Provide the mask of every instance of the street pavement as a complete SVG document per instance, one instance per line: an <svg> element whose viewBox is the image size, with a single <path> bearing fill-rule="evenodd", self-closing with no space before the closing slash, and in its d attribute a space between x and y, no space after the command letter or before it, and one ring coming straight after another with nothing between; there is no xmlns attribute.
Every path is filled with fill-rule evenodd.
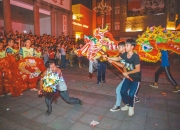
<svg viewBox="0 0 180 130"><path fill-rule="evenodd" d="M68 86L69 95L72 97L76 97L81 99L84 103L84 105L70 105L62 100L58 93L55 94L53 104L53 110L50 116L44 116L47 109L45 103L44 98L39 98L36 92L28 90L24 92L22 96L18 97L12 97L7 95L0 98L0 130L180 130L180 93L173 93L172 91L173 87L167 79L165 74L161 74L159 81L159 89L149 87L151 86L148 85L154 81L154 73L159 68L159 64L146 63L142 63L141 67L142 73L142 80L138 95L140 102L135 104L135 114L130 118L127 111L110 112L110 108L114 106L115 102L115 94L116 86L120 83L122 79L122 75L118 70L111 66L109 66L106 72L106 83L96 84L96 72L93 73L93 77L89 79L88 67L78 68L76 65L67 69L62 70L64 78ZM174 78L180 85L180 63L176 63L171 66L171 71ZM91 126L90 124L93 120L100 122L95 126ZM122 102L121 106L125 105Z"/></svg>

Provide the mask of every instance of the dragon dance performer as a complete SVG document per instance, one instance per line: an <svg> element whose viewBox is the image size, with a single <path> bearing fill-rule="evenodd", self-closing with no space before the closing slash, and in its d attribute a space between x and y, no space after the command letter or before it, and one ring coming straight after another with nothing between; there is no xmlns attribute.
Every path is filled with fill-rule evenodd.
<svg viewBox="0 0 180 130"><path fill-rule="evenodd" d="M19 51L20 56L20 60L21 59L28 57L34 57L35 55L35 50L31 47L31 43L30 39L26 39L24 40L25 46L25 47L20 48L20 53ZM31 88L31 91L37 91L39 90L35 87L36 88Z"/></svg>
<svg viewBox="0 0 180 130"><path fill-rule="evenodd" d="M16 55L15 56L17 62L19 60L19 56L18 53L19 55L20 44L20 40L19 38L19 43L17 42L14 43L14 49L13 49Z"/></svg>
<svg viewBox="0 0 180 130"><path fill-rule="evenodd" d="M134 46L135 48L136 42L132 39L127 39L125 46L126 52L121 55L120 57L121 63L118 63L114 62L118 65L123 68L124 72L123 74L125 77L124 81L123 82L121 90L121 94L123 101L125 105L125 106L120 109L123 111L127 111L128 109L128 115L130 116L134 115L134 101L136 94L138 90L141 79L140 62L139 56L135 53L133 51ZM112 60L107 60L111 63L112 63ZM133 81L132 81L128 78L130 77ZM120 64L123 63L124 65ZM128 93L129 90L129 95Z"/></svg>
<svg viewBox="0 0 180 130"><path fill-rule="evenodd" d="M5 95L3 94L4 92L2 84L3 83L2 80L2 73L0 69L0 79L1 77L0 82L0 97L3 97ZM3 43L4 42L0 41L0 59L4 58L5 56L5 51L3 49Z"/></svg>
<svg viewBox="0 0 180 130"><path fill-rule="evenodd" d="M3 49L3 43L4 42L0 41L0 59L5 57L5 51Z"/></svg>
<svg viewBox="0 0 180 130"><path fill-rule="evenodd" d="M114 106L114 107L111 108L110 111L115 112L120 110L120 107L122 99L120 92L124 81L125 79L124 77L123 79L119 84L116 89L116 102ZM120 57L116 57L112 58L108 58L109 60L113 60L113 64L114 63L120 67L122 68L124 65L125 64L120 63ZM119 52L121 55L125 53L125 42L119 42L118 47ZM139 102L139 98L135 97L135 102Z"/></svg>
<svg viewBox="0 0 180 130"><path fill-rule="evenodd" d="M97 64L97 84L101 84L101 82L106 83L105 77L106 73L107 63L106 59L105 59L101 57L98 59L97 58L98 63Z"/></svg>
<svg viewBox="0 0 180 130"><path fill-rule="evenodd" d="M171 74L170 69L170 65L168 57L168 51L162 50L161 51L161 65L159 69L155 72L155 80L154 84L150 84L151 87L158 88L158 83L159 75L163 72L165 71L168 78L175 88L173 89L175 90L171 91L175 93L180 92L180 87L179 87L174 79Z"/></svg>
<svg viewBox="0 0 180 130"><path fill-rule="evenodd" d="M18 54L19 53L15 53L14 48L13 50L14 44L14 40L12 38L8 38L7 41L8 45L5 49L5 56L14 56ZM7 95L11 95L12 91L10 90L12 90L11 85L9 86L8 84L8 88L6 85L6 90L8 90L7 93ZM10 82L8 83L12 84L11 80L7 82Z"/></svg>
<svg viewBox="0 0 180 130"><path fill-rule="evenodd" d="M67 87L62 76L62 74L61 69L57 68L55 64L55 61L53 60L49 60L46 64L47 70L43 72L41 81L40 82L40 91L39 89L38 94L41 95L42 93L42 89L43 89L47 88L44 86L51 86L51 88L54 88L54 91L58 91L60 94L62 99L66 102L70 104L78 104L83 105L83 103L80 99L71 97L70 98L68 92ZM52 97L54 93L55 92L47 92L47 93L45 97L45 101L48 108L47 112L45 113L47 117L48 116L51 114L52 110L52 103L53 99ZM49 80L50 76L51 76L55 77L51 80ZM57 83L51 84L51 82L55 82L57 81ZM46 85L44 84L49 84L49 83L52 85ZM54 80L56 79L60 79L61 80ZM62 82L64 83L61 83Z"/></svg>
<svg viewBox="0 0 180 130"><path fill-rule="evenodd" d="M8 38L7 41L8 45L5 49L5 50L6 55L5 53L6 56L10 55L14 55L15 53L13 48L14 44L14 40L12 38Z"/></svg>
<svg viewBox="0 0 180 130"><path fill-rule="evenodd" d="M20 53L19 51L20 56L20 60L21 59L28 57L34 57L35 55L35 51L32 47L31 49L31 43L30 39L25 39L24 42L25 43L25 47L20 48Z"/></svg>
<svg viewBox="0 0 180 130"><path fill-rule="evenodd" d="M36 51L35 52L35 57L42 58L41 48L38 44Z"/></svg>

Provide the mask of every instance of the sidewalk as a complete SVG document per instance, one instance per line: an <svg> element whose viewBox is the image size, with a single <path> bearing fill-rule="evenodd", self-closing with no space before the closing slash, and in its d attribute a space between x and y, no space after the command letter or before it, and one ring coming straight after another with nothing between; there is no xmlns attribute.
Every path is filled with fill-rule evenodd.
<svg viewBox="0 0 180 130"><path fill-rule="evenodd" d="M80 98L84 102L84 106L76 105L70 105L66 103L56 94L57 99L53 103L53 111L50 116L45 116L45 112L47 108L45 104L44 98L38 98L37 93L33 91L28 90L23 93L23 96L18 97L14 97L6 96L0 98L0 130L178 130L180 127L180 93L175 94L170 91L174 88L167 80L165 75L160 76L159 84L159 88L157 89L149 87L149 83L152 83L154 78L154 73L158 67L157 65L153 64L142 64L142 80L140 89L138 95L140 102L136 104L135 109L135 113L133 117L128 116L127 112L117 111L119 112L110 112L109 109L114 106L115 100L115 93L116 87L122 79L122 75L117 70L110 66L107 70L107 83L103 83L99 85L96 84L96 73L93 73L94 77L91 80L88 76L88 67L80 69L76 66L63 70L63 75L68 86L70 96ZM171 70L172 74L176 81L180 84L180 65L171 66ZM94 120L100 123L94 127L90 126L90 122ZM123 106L124 104L120 105Z"/></svg>

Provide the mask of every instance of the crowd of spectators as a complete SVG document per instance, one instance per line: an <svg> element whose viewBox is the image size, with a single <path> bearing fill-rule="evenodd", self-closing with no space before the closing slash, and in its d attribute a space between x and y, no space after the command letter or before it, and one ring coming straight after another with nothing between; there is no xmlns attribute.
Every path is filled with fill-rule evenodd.
<svg viewBox="0 0 180 130"><path fill-rule="evenodd" d="M44 61L44 63L50 59L52 59L56 61L57 66L61 67L62 68L67 68L67 66L73 67L73 64L79 64L78 57L74 54L74 50L77 49L79 49L81 45L74 41L69 34L65 35L63 32L57 37L45 34L44 34L41 36L33 35L31 30L27 33L15 31L5 32L4 28L2 27L0 27L0 40L1 44L3 41L3 49L4 49L8 46L7 42L9 38L13 39L15 44L14 45L13 49L18 50L22 47L26 45L24 45L24 40L26 39L30 39L31 43L31 46L35 51L40 52L41 52L41 56L40 56ZM83 67L81 66L83 65L79 65L79 68ZM18 46L19 42L21 44Z"/></svg>

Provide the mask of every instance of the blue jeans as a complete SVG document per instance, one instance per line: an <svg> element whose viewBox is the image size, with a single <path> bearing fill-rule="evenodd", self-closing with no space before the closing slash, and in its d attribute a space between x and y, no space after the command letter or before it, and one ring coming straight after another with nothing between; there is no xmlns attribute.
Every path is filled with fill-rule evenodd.
<svg viewBox="0 0 180 130"><path fill-rule="evenodd" d="M121 94L123 102L127 105L127 104L131 107L135 106L134 105L134 100L139 87L140 82L132 81L128 80L130 79L125 78L125 79L122 86L121 90ZM129 93L128 95L128 91L129 89Z"/></svg>
<svg viewBox="0 0 180 130"><path fill-rule="evenodd" d="M106 62L104 62L98 61L97 74L97 80L98 82L105 81L106 65Z"/></svg>
<svg viewBox="0 0 180 130"><path fill-rule="evenodd" d="M61 66L62 68L66 68L66 55L61 55Z"/></svg>
<svg viewBox="0 0 180 130"><path fill-rule="evenodd" d="M125 79L124 77L123 79L117 87L116 90L116 104L114 105L119 106L120 106L122 99L121 94L120 94L123 83Z"/></svg>
<svg viewBox="0 0 180 130"><path fill-rule="evenodd" d="M60 94L62 99L66 102L70 104L79 104L80 103L80 99L72 97L69 97L68 91L59 91Z"/></svg>
<svg viewBox="0 0 180 130"><path fill-rule="evenodd" d="M80 99L71 97L69 97L68 91L59 91L60 94L62 99L66 102L70 104L79 104L80 103ZM53 94L55 93L49 93L51 94L47 94L45 98L46 105L47 105L49 113L50 112L52 112L52 108Z"/></svg>

